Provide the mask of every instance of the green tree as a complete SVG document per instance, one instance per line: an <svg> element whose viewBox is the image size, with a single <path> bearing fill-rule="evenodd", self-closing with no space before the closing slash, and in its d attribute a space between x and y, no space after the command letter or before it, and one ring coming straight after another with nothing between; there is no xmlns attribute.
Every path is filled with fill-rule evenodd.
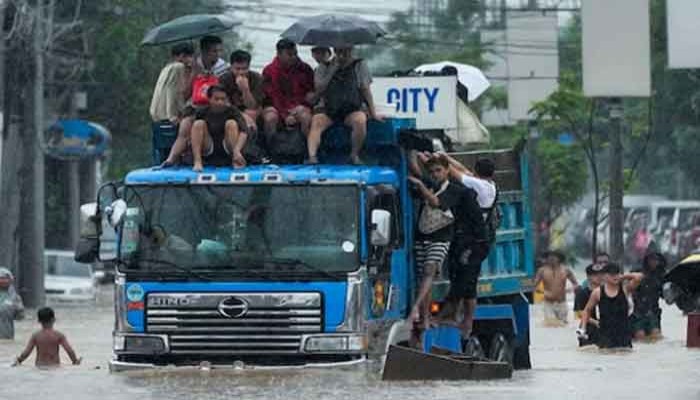
<svg viewBox="0 0 700 400"><path fill-rule="evenodd" d="M115 0L110 2L86 2L83 12L85 24L90 33L88 42L93 67L86 76L89 86L89 109L85 118L104 124L112 133L113 139L109 174L111 178L121 178L129 169L150 164L150 119L148 112L152 91L158 73L169 57L168 46L141 48L140 43L145 32L152 27L182 15L198 13L220 13L225 9L223 0L167 0L163 1L133 0ZM223 37L229 46L237 42L237 37L233 34L228 34Z"/></svg>
<svg viewBox="0 0 700 400"><path fill-rule="evenodd" d="M566 209L579 200L586 190L588 175L583 151L580 145L564 145L549 137L545 137L538 142L536 154L541 166L541 180L537 201L542 203L545 213L547 226L551 225Z"/></svg>

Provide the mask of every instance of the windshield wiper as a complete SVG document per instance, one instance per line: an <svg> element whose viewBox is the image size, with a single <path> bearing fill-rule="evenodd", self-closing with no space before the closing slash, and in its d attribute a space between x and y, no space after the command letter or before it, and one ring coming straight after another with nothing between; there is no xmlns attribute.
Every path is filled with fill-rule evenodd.
<svg viewBox="0 0 700 400"><path fill-rule="evenodd" d="M135 266L137 266L141 263L150 263L164 265L178 270L186 273L188 277L195 277L204 280L209 281L213 280L211 278L192 269L184 266L179 265L173 262L161 259L134 259L127 263L127 267L131 269Z"/></svg>
<svg viewBox="0 0 700 400"><path fill-rule="evenodd" d="M302 267L309 271L311 271L332 279L338 279L338 274L329 272L308 263L300 259L288 258L283 258L271 257L269 258L265 258L261 261L264 263L270 263L278 265L290 266L297 267L301 266Z"/></svg>

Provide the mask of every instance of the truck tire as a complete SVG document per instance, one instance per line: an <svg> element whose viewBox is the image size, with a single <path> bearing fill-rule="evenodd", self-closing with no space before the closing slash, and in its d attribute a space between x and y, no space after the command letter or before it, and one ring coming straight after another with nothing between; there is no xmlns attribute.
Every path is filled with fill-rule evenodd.
<svg viewBox="0 0 700 400"><path fill-rule="evenodd" d="M504 334L500 333L496 333L492 337L489 348L489 359L493 361L501 362L505 362L512 366L513 366L514 351L511 342Z"/></svg>
<svg viewBox="0 0 700 400"><path fill-rule="evenodd" d="M524 342L515 348L513 354L513 365L514 369L519 370L531 369L532 367L530 356L529 347L530 343L529 336L529 330L526 334Z"/></svg>

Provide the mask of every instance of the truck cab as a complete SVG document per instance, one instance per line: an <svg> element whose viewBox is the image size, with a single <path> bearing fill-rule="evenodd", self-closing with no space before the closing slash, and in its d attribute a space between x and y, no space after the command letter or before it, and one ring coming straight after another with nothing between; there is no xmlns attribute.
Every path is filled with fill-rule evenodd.
<svg viewBox="0 0 700 400"><path fill-rule="evenodd" d="M101 220L106 218L117 231L113 357L110 366L115 371L164 365L198 365L204 362L221 366L308 366L353 364L384 355L390 345L407 341L412 325L406 321L416 289L413 253L414 202L407 185L406 149L398 144L412 126L411 120L394 119L369 123L364 166L336 165L258 165L240 169L209 167L197 174L188 166L173 168L147 168L129 172L122 183L104 186L96 204L83 206L82 259L98 255ZM495 153L500 170L497 180L506 185L499 196L503 225L489 259L484 262L484 273L479 288L483 304L478 307L476 325L490 352L513 362L520 352L521 366L529 367L528 300L533 269L525 191L526 176L520 173L523 160L515 151ZM455 347L441 327L425 334L426 346ZM334 150L332 137L347 137L342 127L335 127L336 132L326 133L322 150L330 160L341 144ZM478 156L475 152L456 155L468 163Z"/></svg>

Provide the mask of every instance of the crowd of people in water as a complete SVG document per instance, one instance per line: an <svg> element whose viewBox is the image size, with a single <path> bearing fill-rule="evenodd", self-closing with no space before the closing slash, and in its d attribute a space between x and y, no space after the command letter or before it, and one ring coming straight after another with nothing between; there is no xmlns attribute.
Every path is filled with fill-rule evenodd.
<svg viewBox="0 0 700 400"><path fill-rule="evenodd" d="M666 264L665 257L651 249L643 258L641 267L625 273L620 265L611 262L608 253L598 253L593 262L586 267L586 279L580 286L571 269L565 265L566 257L559 251L548 251L540 260L540 266L536 274L535 285L544 284L544 323L549 326L568 326L567 280L571 283L574 294L573 310L579 322L577 332L580 346L596 345L601 348L608 349L631 348L633 341L656 341L662 338L661 327L661 310L659 303L662 293Z"/></svg>

